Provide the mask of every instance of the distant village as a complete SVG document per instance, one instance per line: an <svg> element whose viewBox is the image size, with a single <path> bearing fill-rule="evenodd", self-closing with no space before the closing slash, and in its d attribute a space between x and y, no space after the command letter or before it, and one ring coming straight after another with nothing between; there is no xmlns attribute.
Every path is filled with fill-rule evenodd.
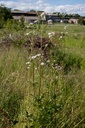
<svg viewBox="0 0 85 128"><path fill-rule="evenodd" d="M20 20L23 15L25 23L37 23L39 20L45 22L49 24L57 23L58 22L63 23L78 24L78 20L80 16L81 15L75 14L76 15L71 15L65 14L67 15L62 15L59 13L45 13L44 11L40 11L36 12L38 11L34 11L32 10L27 12L15 9L16 10L11 10L12 15L14 19L20 21ZM85 21L85 17L83 17L84 19Z"/></svg>

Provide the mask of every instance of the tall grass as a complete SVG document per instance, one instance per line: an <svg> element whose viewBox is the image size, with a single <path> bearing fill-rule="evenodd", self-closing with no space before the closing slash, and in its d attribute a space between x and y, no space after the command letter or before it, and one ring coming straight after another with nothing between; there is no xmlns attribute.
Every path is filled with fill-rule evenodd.
<svg viewBox="0 0 85 128"><path fill-rule="evenodd" d="M85 126L85 106L84 108L85 102L85 79L84 81L85 73L84 74L85 66L85 62L84 55L81 54L84 52L84 37L82 36L76 36L75 38L75 34L71 34L73 35L65 35L60 41L58 36L55 36L50 39L53 45L52 46L49 50L48 58L47 56L45 59L45 55L43 53L43 49L41 48L35 51L34 45L35 41L34 39L32 41L33 46L32 44L31 52L24 47L19 47L18 44L15 48L15 45L11 45L9 49L0 48L0 55L1 53L0 60L0 127L3 128L39 128L84 128ZM43 36L47 37L47 33L43 35L43 31L40 31L41 39L41 44L43 44L42 39ZM20 40L19 45L24 41ZM35 38L34 37L32 34L32 38ZM48 30L49 32L49 28L47 26ZM42 25L42 29L44 29ZM51 29L53 29L54 25ZM60 26L55 25L58 27Z"/></svg>

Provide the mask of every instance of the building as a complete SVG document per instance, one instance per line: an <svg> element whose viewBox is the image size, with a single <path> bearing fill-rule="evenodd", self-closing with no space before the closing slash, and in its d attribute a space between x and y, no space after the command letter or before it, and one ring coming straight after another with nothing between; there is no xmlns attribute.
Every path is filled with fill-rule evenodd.
<svg viewBox="0 0 85 128"><path fill-rule="evenodd" d="M71 24L78 24L78 19L73 18L69 19L68 23L69 22Z"/></svg>
<svg viewBox="0 0 85 128"><path fill-rule="evenodd" d="M22 11L18 10L20 11L12 10L11 12L13 16L14 19L20 21L21 17L23 16L26 24L27 23L33 22L39 19L38 16L37 12L26 12Z"/></svg>
<svg viewBox="0 0 85 128"><path fill-rule="evenodd" d="M13 16L14 19L20 21L20 20L23 15L25 22L26 23L35 23L35 21L47 22L47 24L49 20L50 21L53 23L59 22L62 23L71 23L78 24L78 19L75 18L63 17L57 14L50 13L46 13L42 11L38 12L35 11L31 12L33 11L24 12L26 11L16 10L12 10L11 12Z"/></svg>
<svg viewBox="0 0 85 128"><path fill-rule="evenodd" d="M67 17L64 18L56 14L48 13L46 15L46 21L51 20L52 20L53 23L60 22L65 23L63 22L68 22L69 18Z"/></svg>

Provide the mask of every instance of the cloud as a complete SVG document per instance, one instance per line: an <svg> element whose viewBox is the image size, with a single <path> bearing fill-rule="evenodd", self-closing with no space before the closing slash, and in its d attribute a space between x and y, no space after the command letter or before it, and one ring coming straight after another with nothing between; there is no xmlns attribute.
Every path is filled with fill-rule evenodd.
<svg viewBox="0 0 85 128"><path fill-rule="evenodd" d="M62 6L64 5L60 6L56 6L55 9L55 11L64 12L69 13L73 13L83 15L85 16L85 3L84 5L80 4L76 4L78 5L66 5Z"/></svg>
<svg viewBox="0 0 85 128"><path fill-rule="evenodd" d="M7 7L14 9L18 9L27 11L32 9L37 10L41 10L47 12L63 12L70 13L73 14L71 13L79 14L85 16L85 4L70 5L59 5L61 6L52 5L48 3L45 2L45 0L19 0L14 2L13 0L5 0L7 1L3 0L1 2L0 0L0 4L3 4Z"/></svg>

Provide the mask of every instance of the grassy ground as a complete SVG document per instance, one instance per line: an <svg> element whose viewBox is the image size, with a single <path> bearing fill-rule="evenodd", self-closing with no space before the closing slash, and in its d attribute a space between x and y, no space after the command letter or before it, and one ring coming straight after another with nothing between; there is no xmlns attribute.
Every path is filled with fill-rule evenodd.
<svg viewBox="0 0 85 128"><path fill-rule="evenodd" d="M85 126L85 72L84 74L85 68L85 31L85 27L80 25L58 24L53 24L55 25L42 27L43 31L40 30L40 34L45 35L46 38L49 32L56 32L56 35L50 39L50 40L54 46L49 50L49 58L44 58L42 50L38 49L36 52L34 47L31 48L30 54L25 47L18 47L13 45L9 48L4 47L0 47L0 127L3 128L41 128L84 128ZM9 36L9 33L4 30L0 30L0 37L2 40L5 36ZM23 36L20 41L19 36L17 40L19 44L23 42L22 40L26 37L21 33ZM63 38L59 39L61 35L57 36L57 34L63 32ZM23 32L25 33L31 31L33 30L29 29ZM35 40L31 40L33 45L35 42ZM11 38L15 39L12 32L12 36ZM18 31L18 35L20 34ZM43 44L42 40L41 41ZM44 34L43 33L44 30Z"/></svg>

